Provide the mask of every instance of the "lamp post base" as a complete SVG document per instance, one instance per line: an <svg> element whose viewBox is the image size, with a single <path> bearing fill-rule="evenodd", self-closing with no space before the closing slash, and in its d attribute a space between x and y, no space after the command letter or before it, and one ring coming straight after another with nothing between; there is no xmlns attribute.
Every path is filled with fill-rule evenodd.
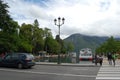
<svg viewBox="0 0 120 80"><path fill-rule="evenodd" d="M59 53L58 55L58 60L57 64L61 64L60 57Z"/></svg>

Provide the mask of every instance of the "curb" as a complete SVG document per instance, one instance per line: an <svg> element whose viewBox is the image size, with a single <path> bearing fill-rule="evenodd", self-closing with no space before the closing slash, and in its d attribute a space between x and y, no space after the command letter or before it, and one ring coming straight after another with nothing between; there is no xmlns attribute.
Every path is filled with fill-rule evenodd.
<svg viewBox="0 0 120 80"><path fill-rule="evenodd" d="M55 63L48 63L40 62L36 62L36 65L42 65L55 66L65 66L78 67L97 67L93 64L76 64L64 63L59 64Z"/></svg>

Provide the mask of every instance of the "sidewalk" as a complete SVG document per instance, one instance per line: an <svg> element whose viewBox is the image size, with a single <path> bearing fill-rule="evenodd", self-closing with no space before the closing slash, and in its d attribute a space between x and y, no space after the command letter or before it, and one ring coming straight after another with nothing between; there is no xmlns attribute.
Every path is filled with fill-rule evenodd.
<svg viewBox="0 0 120 80"><path fill-rule="evenodd" d="M85 62L79 63L63 63L59 64L52 62L36 62L36 65L44 65L57 66L70 66L83 67L95 67L95 64L91 62L89 63L83 63ZM109 64L107 58L104 58L103 61L103 65L101 66L112 66L110 65ZM120 66L120 59L118 60L117 58L116 62L116 66Z"/></svg>
<svg viewBox="0 0 120 80"><path fill-rule="evenodd" d="M96 65L93 63L88 63L90 64L82 63L62 63L60 64L48 62L36 62L36 65L44 65L57 66L69 66L82 67L94 67Z"/></svg>
<svg viewBox="0 0 120 80"><path fill-rule="evenodd" d="M105 59L104 57L103 61L103 65L101 66L112 66L110 65L109 64L109 63L106 57ZM116 63L115 67L116 66L120 66L120 59L118 59L115 61Z"/></svg>

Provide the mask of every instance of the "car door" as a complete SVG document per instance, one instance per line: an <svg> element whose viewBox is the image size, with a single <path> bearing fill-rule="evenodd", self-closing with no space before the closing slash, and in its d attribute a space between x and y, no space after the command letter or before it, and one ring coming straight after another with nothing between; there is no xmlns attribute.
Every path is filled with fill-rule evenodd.
<svg viewBox="0 0 120 80"><path fill-rule="evenodd" d="M9 55L6 55L2 61L2 63L3 65L9 67L13 65L11 65L12 61L12 56L11 58L12 54L7 54Z"/></svg>
<svg viewBox="0 0 120 80"><path fill-rule="evenodd" d="M17 66L18 62L19 64L19 59L18 54L14 54L11 56L12 58L11 64L14 66Z"/></svg>

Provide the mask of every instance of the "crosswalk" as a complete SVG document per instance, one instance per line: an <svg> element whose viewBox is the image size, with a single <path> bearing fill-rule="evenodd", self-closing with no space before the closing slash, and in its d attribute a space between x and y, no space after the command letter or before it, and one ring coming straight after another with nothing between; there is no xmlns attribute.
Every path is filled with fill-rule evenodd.
<svg viewBox="0 0 120 80"><path fill-rule="evenodd" d="M120 65L112 66L104 63L102 67L100 68L96 78L96 80L120 80Z"/></svg>

